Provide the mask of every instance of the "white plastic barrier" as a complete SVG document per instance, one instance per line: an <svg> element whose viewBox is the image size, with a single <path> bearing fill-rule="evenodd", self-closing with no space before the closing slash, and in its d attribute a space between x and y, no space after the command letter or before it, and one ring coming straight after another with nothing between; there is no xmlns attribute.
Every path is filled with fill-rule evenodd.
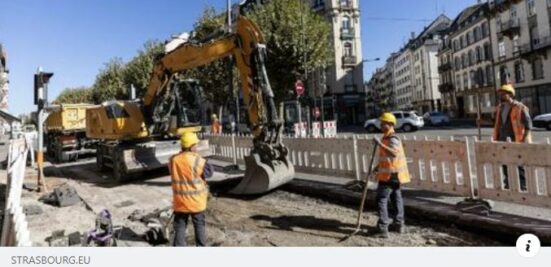
<svg viewBox="0 0 551 267"><path fill-rule="evenodd" d="M478 191L480 197L489 199L514 202L527 205L551 208L551 145L545 144L522 144L498 142L499 143L485 142L475 142L475 148L478 183ZM524 182L522 179L521 171L524 171Z"/></svg>
<svg viewBox="0 0 551 267"><path fill-rule="evenodd" d="M307 123L305 122L301 122L303 123L295 123L294 126L294 137L307 137Z"/></svg>
<svg viewBox="0 0 551 267"><path fill-rule="evenodd" d="M315 138L319 138L321 135L321 123L319 122L313 122L312 125L312 137Z"/></svg>
<svg viewBox="0 0 551 267"><path fill-rule="evenodd" d="M19 139L10 141L7 163L7 181L6 204L0 242L0 246L31 246L30 236L26 219L21 203L21 197L27 159L27 155L32 146L28 139Z"/></svg>
<svg viewBox="0 0 551 267"><path fill-rule="evenodd" d="M337 122L335 121L325 121L324 124L324 130L323 128L325 138L333 138L337 136Z"/></svg>

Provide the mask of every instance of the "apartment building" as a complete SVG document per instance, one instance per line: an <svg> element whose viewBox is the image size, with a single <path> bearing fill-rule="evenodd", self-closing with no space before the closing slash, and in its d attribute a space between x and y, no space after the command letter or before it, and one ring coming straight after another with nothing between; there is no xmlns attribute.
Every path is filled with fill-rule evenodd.
<svg viewBox="0 0 551 267"><path fill-rule="evenodd" d="M489 0L490 21L493 55L495 59L494 71L498 85L509 82L513 84L517 91L517 98L530 108L531 116L551 112L551 59L549 55L551 48L551 0Z"/></svg>
<svg viewBox="0 0 551 267"><path fill-rule="evenodd" d="M453 92L454 100L454 114L458 117L476 117L479 109L483 117L489 117L493 113L495 100L495 81L493 73L493 59L489 23L488 19L489 11L489 7L488 3L478 3L463 10L453 22L449 29L449 41L451 46L454 88Z"/></svg>
<svg viewBox="0 0 551 267"><path fill-rule="evenodd" d="M454 84L453 54L450 36L450 32L449 30L443 33L442 41L440 45L439 51L437 55L438 59L438 70L440 82L438 89L441 95L442 111L449 114L450 116L455 117L457 116L457 107L456 94Z"/></svg>
<svg viewBox="0 0 551 267"><path fill-rule="evenodd" d="M413 89L412 80L413 80L412 73L412 54L410 49L406 46L396 53L396 57L394 61L394 101L396 109L403 110L413 109L412 100Z"/></svg>
<svg viewBox="0 0 551 267"><path fill-rule="evenodd" d="M440 44L442 42L441 38L451 23L450 19L444 15L440 15L428 26L424 30L409 46L411 50L412 60L412 76L413 80L412 101L414 109L421 113L442 109L441 96L438 87L439 83L438 63L438 59L437 55L439 50Z"/></svg>

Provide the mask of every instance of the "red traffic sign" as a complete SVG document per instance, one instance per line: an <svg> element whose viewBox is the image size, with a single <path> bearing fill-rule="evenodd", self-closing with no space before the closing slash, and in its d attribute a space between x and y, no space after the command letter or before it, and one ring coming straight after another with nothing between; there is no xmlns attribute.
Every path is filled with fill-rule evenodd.
<svg viewBox="0 0 551 267"><path fill-rule="evenodd" d="M297 80L295 84L295 88L297 95L301 96L304 92L304 85L302 81L301 80Z"/></svg>
<svg viewBox="0 0 551 267"><path fill-rule="evenodd" d="M319 118L320 114L320 111L318 107L315 107L314 110L314 116L316 119Z"/></svg>

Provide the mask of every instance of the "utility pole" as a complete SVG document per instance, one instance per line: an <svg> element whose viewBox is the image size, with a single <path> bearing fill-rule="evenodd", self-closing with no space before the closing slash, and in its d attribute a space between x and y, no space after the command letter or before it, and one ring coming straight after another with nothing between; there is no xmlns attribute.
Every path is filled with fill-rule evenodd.
<svg viewBox="0 0 551 267"><path fill-rule="evenodd" d="M233 84L233 57L230 56L228 60L229 78L229 89L232 94L235 94L235 111L234 124L232 128L232 132L237 132L239 128L238 126L240 121L239 117L240 117L239 95L238 91L234 91ZM228 32L232 32L232 27L231 4L231 0L227 0L227 20Z"/></svg>
<svg viewBox="0 0 551 267"><path fill-rule="evenodd" d="M308 72L306 64L306 43L304 29L305 24L304 23L304 2L300 1L299 1L301 16L301 24L302 28L301 32L303 59L304 78L305 86L308 84ZM300 101L298 101L298 96L297 99L298 103L299 118L299 122L302 126L302 113ZM310 130L310 125L308 125L308 132L312 132Z"/></svg>

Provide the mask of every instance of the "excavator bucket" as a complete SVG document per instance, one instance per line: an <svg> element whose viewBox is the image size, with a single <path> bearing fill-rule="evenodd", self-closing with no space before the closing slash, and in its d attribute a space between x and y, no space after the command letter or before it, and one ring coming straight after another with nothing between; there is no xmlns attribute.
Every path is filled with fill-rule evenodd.
<svg viewBox="0 0 551 267"><path fill-rule="evenodd" d="M246 167L244 176L240 183L228 193L245 195L260 194L265 193L292 180L295 174L294 167L286 158L272 160L267 163L262 162L258 153L252 153L244 158Z"/></svg>

